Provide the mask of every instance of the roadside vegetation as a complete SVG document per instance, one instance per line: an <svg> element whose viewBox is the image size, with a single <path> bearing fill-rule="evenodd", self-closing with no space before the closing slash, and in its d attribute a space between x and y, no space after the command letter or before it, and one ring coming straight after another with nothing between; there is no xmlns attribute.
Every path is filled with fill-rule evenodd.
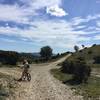
<svg viewBox="0 0 100 100"><path fill-rule="evenodd" d="M52 69L51 72L54 76L55 77L64 83L64 84L69 85L70 85L71 89L76 89L75 94L79 94L84 96L84 100L100 100L97 98L100 98L100 78L94 75L93 72L95 70L100 70L100 45L98 45L94 44L94 45L88 48L83 45L81 51L80 49L76 44L74 47L75 52L67 52L60 54L53 54L53 49L49 46L45 46L41 48L39 54L38 52L38 57L37 55L35 56L31 53L20 53L12 51L0 51L0 67L4 67L5 65L8 67L13 67L18 66L16 65L24 60L22 59L28 59L29 63L40 63L51 62L59 59L70 53L72 54L70 57L63 62L57 65L61 66L61 68L57 69ZM13 91L15 87L12 87L15 85L12 85L17 83L13 83L13 81L11 77L0 73L0 93L0 100L5 100L5 99L10 93L13 94ZM6 86L3 86L3 84L2 80L5 80L3 81L8 83L7 84ZM100 75L100 72L96 71L95 73L99 74L99 77ZM5 91L8 90L10 91ZM12 80L12 84L11 82Z"/></svg>
<svg viewBox="0 0 100 100"><path fill-rule="evenodd" d="M74 46L74 48L75 52L67 59L63 62L57 65L59 65L62 67L59 69L55 69L51 70L51 72L54 76L55 77L60 80L65 84L69 85L74 89L76 89L76 93L83 95L85 99L83 100L99 100L100 96L100 77L95 76L94 74L93 76L93 71L97 69L98 70L100 70L100 45L98 45L94 44L94 45L88 48L83 45L82 44L82 48L80 51L78 46ZM100 72L94 72L96 73L100 75Z"/></svg>
<svg viewBox="0 0 100 100"><path fill-rule="evenodd" d="M6 100L6 98L14 96L14 92L18 84L15 82L12 76L6 75L2 73L0 73L0 100Z"/></svg>
<svg viewBox="0 0 100 100"><path fill-rule="evenodd" d="M21 53L13 51L6 51L0 50L0 67L5 67L3 66L7 65L7 67L16 67L16 65L21 63L24 59L27 59L30 64L34 63L38 63L36 64L41 63L50 62L51 60L51 62L56 60L64 56L70 52L67 52L59 54L60 53L56 54L53 54L53 51L51 47L49 46L45 46L41 48L39 53Z"/></svg>
<svg viewBox="0 0 100 100"><path fill-rule="evenodd" d="M92 77L94 76L89 77L88 82L88 84L84 83L78 84L74 82L76 81L73 81L73 75L71 74L67 74L62 72L61 69L52 69L51 72L55 78L56 78L62 82L64 84L69 85L72 90L74 91L75 95L82 95L84 100L99 100L100 96L100 77Z"/></svg>

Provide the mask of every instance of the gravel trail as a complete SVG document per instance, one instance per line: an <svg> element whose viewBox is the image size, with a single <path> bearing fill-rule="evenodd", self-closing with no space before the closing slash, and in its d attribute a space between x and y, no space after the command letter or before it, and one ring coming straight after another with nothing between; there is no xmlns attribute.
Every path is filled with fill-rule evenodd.
<svg viewBox="0 0 100 100"><path fill-rule="evenodd" d="M10 97L8 100L83 100L82 96L78 96L73 94L73 92L70 88L70 87L63 84L58 80L53 77L50 73L50 69L56 68L58 67L57 64L63 61L69 56L71 55L67 55L67 56L62 58L57 61L51 63L41 64L35 64L31 65L31 74L32 78L31 82L18 82L19 86L15 91L15 95ZM0 68L0 72L7 74L12 75L16 78L18 78L20 75L20 70L18 69L1 68Z"/></svg>

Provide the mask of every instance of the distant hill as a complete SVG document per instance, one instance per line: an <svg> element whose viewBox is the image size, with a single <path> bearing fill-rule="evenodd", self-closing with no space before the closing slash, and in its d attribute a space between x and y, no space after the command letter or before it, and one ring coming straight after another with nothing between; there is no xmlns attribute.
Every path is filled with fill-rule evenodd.
<svg viewBox="0 0 100 100"><path fill-rule="evenodd" d="M33 53L31 54L35 57L40 57L41 56L40 53Z"/></svg>
<svg viewBox="0 0 100 100"><path fill-rule="evenodd" d="M17 62L19 58L19 53L14 51L6 51L0 50L0 64L5 64L16 65Z"/></svg>
<svg viewBox="0 0 100 100"><path fill-rule="evenodd" d="M21 61L22 63L23 59L28 59L31 64L32 61L33 63L35 59L40 58L40 54L38 53L21 53L14 51L8 51L0 50L0 63L5 64L15 65L16 63Z"/></svg>
<svg viewBox="0 0 100 100"><path fill-rule="evenodd" d="M39 52L31 53L27 53L21 52L21 53L14 51L8 51L0 50L0 63L2 64L6 64L15 65L18 63L16 62L21 62L25 59L27 59L29 62L30 63L34 62L39 63L41 63L45 61L45 58L41 57L40 53ZM53 54L50 60L54 60L58 58L62 57L68 54L70 52L66 52L64 53L58 54L60 53L56 54Z"/></svg>

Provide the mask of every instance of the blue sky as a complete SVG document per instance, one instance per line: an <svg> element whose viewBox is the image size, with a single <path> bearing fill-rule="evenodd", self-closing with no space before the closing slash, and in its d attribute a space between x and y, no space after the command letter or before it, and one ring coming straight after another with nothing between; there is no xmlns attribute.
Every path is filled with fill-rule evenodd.
<svg viewBox="0 0 100 100"><path fill-rule="evenodd" d="M63 52L71 50L73 50L73 46L76 45L80 46L83 44L87 46L90 46L95 43L100 45L100 0L0 0L0 49L5 50L12 50L22 52L39 52L41 47L44 46L48 45L52 47L55 53L56 52Z"/></svg>

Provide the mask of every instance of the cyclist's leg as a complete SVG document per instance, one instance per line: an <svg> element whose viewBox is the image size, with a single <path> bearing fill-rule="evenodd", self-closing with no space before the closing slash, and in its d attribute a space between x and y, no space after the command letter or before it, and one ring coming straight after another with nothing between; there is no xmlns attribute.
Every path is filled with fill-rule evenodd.
<svg viewBox="0 0 100 100"><path fill-rule="evenodd" d="M28 70L27 76L27 80L30 81L31 81L31 76Z"/></svg>
<svg viewBox="0 0 100 100"><path fill-rule="evenodd" d="M25 75L25 68L22 72L21 78L19 79L18 80L18 81L22 81L24 79Z"/></svg>
<svg viewBox="0 0 100 100"><path fill-rule="evenodd" d="M27 80L29 81L31 76L30 77L29 69L27 68L25 73L26 73Z"/></svg>
<svg viewBox="0 0 100 100"><path fill-rule="evenodd" d="M24 79L25 77L25 68L22 73L21 79Z"/></svg>

